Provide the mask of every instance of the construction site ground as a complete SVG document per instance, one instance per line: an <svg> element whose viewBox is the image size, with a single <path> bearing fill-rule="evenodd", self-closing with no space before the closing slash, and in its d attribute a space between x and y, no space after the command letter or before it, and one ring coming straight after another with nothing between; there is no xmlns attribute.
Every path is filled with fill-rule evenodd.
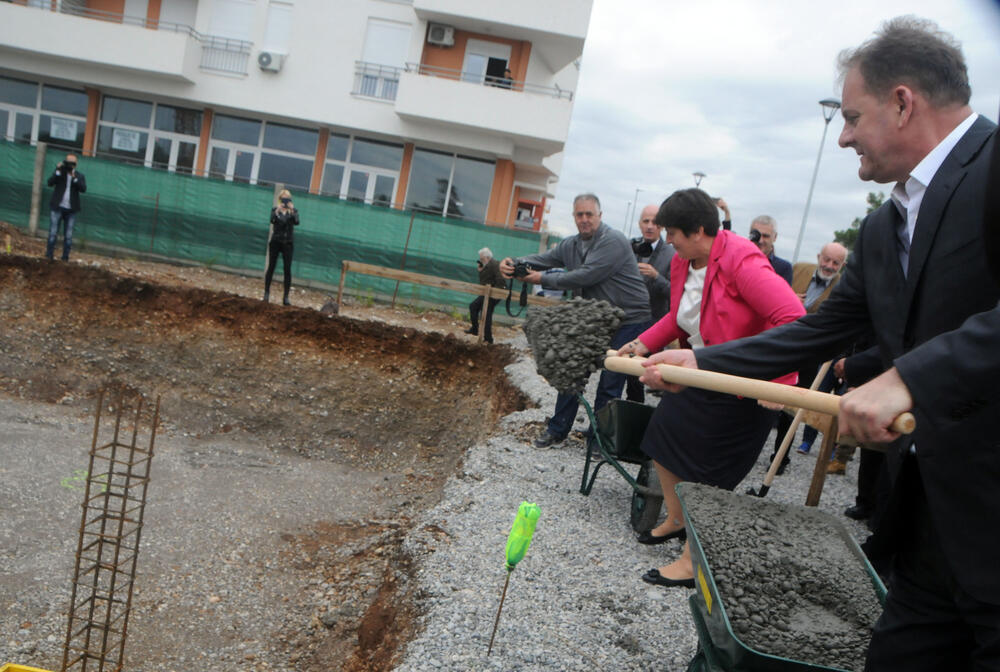
<svg viewBox="0 0 1000 672"><path fill-rule="evenodd" d="M0 611L0 661L59 669L96 396L104 386L119 385L162 401L125 657L127 670L157 672L176 670L389 670L416 625L409 560L399 549L415 515L437 502L443 483L459 466L465 448L493 429L497 419L527 403L502 372L513 356L505 346L481 346L462 332L468 324L450 314L348 302L337 317L320 314L326 292L293 290L293 308L260 301L263 281L213 270L77 253L69 263L43 259L44 242L0 223L0 242L9 234L12 250L0 253ZM497 327L497 341L513 335L512 328Z"/></svg>

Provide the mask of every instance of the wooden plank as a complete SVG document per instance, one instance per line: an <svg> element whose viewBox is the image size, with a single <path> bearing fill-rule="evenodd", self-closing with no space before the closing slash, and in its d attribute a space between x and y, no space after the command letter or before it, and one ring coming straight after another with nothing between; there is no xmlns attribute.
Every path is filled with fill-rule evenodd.
<svg viewBox="0 0 1000 672"><path fill-rule="evenodd" d="M349 262L345 260L342 264L342 269L339 282L338 288L337 299L337 304L339 308L343 306L342 300L343 292L345 284L345 280Z"/></svg>
<svg viewBox="0 0 1000 672"><path fill-rule="evenodd" d="M357 273L428 286L475 295L485 295L484 285L460 281L358 262L345 260L343 264L344 272L352 272ZM561 303L559 299L541 296L529 295L528 300L529 305L554 305ZM503 299L507 297L508 289L489 287L490 297Z"/></svg>
<svg viewBox="0 0 1000 672"><path fill-rule="evenodd" d="M819 503L825 481L827 467L837 441L837 421L835 417L831 417L830 427L824 434L809 490L806 499L805 505L815 507Z"/></svg>
<svg viewBox="0 0 1000 672"><path fill-rule="evenodd" d="M485 327L487 319L491 290L491 285L483 285L483 303L480 315L478 327L477 343L482 344L485 337Z"/></svg>

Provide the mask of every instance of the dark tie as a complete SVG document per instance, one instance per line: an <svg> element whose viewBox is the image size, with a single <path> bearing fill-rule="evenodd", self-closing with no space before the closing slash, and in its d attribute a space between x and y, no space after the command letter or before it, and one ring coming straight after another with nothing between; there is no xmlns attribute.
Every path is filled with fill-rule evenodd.
<svg viewBox="0 0 1000 672"><path fill-rule="evenodd" d="M904 276L907 277L910 246L910 239L908 231L906 211L900 204L899 208L903 210L900 220L897 225L897 241L898 255Z"/></svg>

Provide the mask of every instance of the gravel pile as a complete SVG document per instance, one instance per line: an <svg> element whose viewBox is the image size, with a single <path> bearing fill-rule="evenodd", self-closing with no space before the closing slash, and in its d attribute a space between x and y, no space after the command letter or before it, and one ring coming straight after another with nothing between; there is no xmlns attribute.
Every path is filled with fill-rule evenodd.
<svg viewBox="0 0 1000 672"><path fill-rule="evenodd" d="M862 669L872 626L882 612L868 572L836 531L834 518L826 514L732 493L699 484L688 483L681 485L686 509L694 527L733 630L741 642L759 651L782 658L826 666Z"/></svg>
<svg viewBox="0 0 1000 672"><path fill-rule="evenodd" d="M529 343L536 358L537 372L557 390L563 392L578 393L585 388L589 376L602 366L607 350L607 346L625 313L607 302L576 297L558 305L532 309L529 313L524 328Z"/></svg>
<svg viewBox="0 0 1000 672"><path fill-rule="evenodd" d="M610 466L602 469L589 498L578 494L584 459L584 441L577 434L556 448L536 449L531 444L554 406L555 390L536 374L533 360L526 354L507 369L508 374L540 407L507 415L497 433L469 449L462 472L451 479L440 504L417 521L404 546L416 559L422 630L408 646L400 670L550 670L591 672L595 670L684 670L696 651L697 637L686 600L694 591L645 585L640 578L646 570L672 562L682 551L677 540L658 547L637 544L629 524L630 486ZM542 509L530 550L513 572L491 657L485 655L503 584L505 542L521 500L536 502ZM867 537L867 529L840 514L854 500L857 460L848 464L848 475L828 478L819 509L835 514L860 541ZM766 501L803 504L815 464L815 456L794 455L787 473L775 479ZM774 433L754 468L736 492L762 484ZM582 409L574 429L583 430L587 425ZM586 397L592 398L597 375L590 378ZM526 340L518 336L511 345L523 348Z"/></svg>

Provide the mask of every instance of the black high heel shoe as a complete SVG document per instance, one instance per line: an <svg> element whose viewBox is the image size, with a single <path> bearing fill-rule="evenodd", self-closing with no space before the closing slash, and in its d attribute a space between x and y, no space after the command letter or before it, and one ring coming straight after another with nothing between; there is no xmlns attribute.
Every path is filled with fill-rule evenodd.
<svg viewBox="0 0 1000 672"><path fill-rule="evenodd" d="M662 536L651 535L648 531L638 535L636 539L640 544L649 545L656 545L665 543L670 540L676 538L682 541L686 541L686 528L682 528Z"/></svg>

